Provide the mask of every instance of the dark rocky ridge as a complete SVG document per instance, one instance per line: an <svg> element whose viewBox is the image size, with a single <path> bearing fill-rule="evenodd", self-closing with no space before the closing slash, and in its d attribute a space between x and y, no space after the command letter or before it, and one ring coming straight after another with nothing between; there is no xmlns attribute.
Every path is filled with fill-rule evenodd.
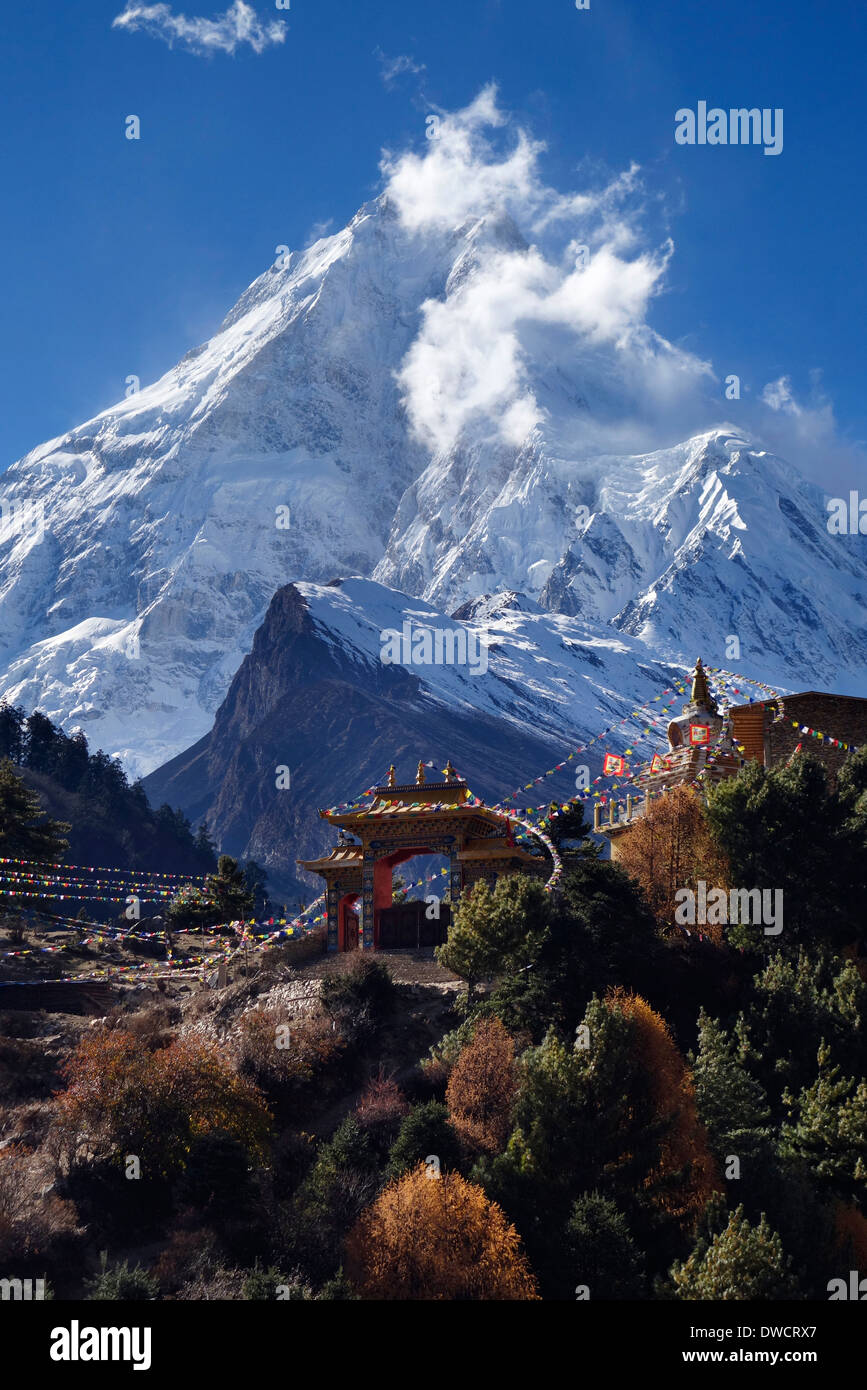
<svg viewBox="0 0 867 1390"><path fill-rule="evenodd" d="M310 897L310 887L320 881L296 870L295 859L311 857L334 843L335 835L318 816L317 809L350 799L383 777L393 761L401 781L413 780L419 757L442 767L449 757L477 794L495 801L527 779L528 772L550 765L554 744L522 733L508 720L447 710L428 697L416 676L400 666L358 660L358 653L344 652L319 631L301 594L291 583L276 591L249 653L236 674L208 735L145 779L144 787L152 803L168 802L183 809L196 825L204 817L222 851L255 859L266 866L277 894ZM280 791L275 784L278 766L290 768L291 787Z"/></svg>

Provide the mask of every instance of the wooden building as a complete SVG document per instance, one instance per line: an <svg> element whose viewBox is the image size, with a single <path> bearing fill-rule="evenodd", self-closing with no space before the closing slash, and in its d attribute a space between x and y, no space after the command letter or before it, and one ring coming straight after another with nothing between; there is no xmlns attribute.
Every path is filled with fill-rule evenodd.
<svg viewBox="0 0 867 1390"><path fill-rule="evenodd" d="M726 715L721 715L709 689L700 657L695 667L690 698L681 715L671 721L667 730L668 748L654 760L660 765L636 779L636 791L652 798L680 785L695 785L700 777L702 787L735 775L751 759L771 768L789 760L801 748L824 762L832 788L840 768L853 749L867 742L867 699L815 692L779 696L728 708ZM618 858L618 841L649 802L629 794L622 803L609 798L605 820L602 806L595 806L594 829L608 837L613 858Z"/></svg>
<svg viewBox="0 0 867 1390"><path fill-rule="evenodd" d="M501 874L512 872L545 872L545 861L515 844L509 819L478 804L449 762L443 773L444 781L427 782L423 763L419 762L415 784L397 784L394 767L390 768L387 784L374 788L368 805L345 813L321 810L319 815L340 830L340 840L329 854L313 861L297 861L304 869L322 876L326 885L328 951L436 945L445 940L449 921L449 904L441 904L438 917L429 915L424 900L392 903L392 872L396 866L420 855L443 855L449 860L449 895L451 904L457 903L464 888L483 878L492 885Z"/></svg>
<svg viewBox="0 0 867 1390"><path fill-rule="evenodd" d="M867 699L812 691L808 691L730 708L729 713L737 742L744 746L744 756L770 768L788 760L799 745L825 765L832 788L843 763L853 749L867 743Z"/></svg>

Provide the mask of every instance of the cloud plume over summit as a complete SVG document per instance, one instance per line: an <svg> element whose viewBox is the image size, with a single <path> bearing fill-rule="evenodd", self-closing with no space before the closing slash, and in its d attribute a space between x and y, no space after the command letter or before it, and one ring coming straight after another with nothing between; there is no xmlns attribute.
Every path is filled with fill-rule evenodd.
<svg viewBox="0 0 867 1390"><path fill-rule="evenodd" d="M448 452L464 437L497 438L514 447L551 421L545 383L553 355L570 360L585 382L584 401L562 443L565 449L647 450L724 423L747 429L795 458L806 475L818 481L848 477L865 461L859 447L839 439L830 402L814 386L808 403L798 403L787 379L763 388L745 382L737 404L725 398L725 371L716 370L709 358L667 340L651 326L653 299L665 292L667 271L676 251L671 238L654 243L644 227L650 198L642 171L634 165L595 187L562 191L546 183L541 166L546 147L501 107L496 87L490 84L463 110L438 112L424 150L384 151L381 164L384 191L407 233L424 243L474 226L471 274L452 278L445 294L424 303L420 330L401 366L399 379L412 430L433 453Z"/></svg>

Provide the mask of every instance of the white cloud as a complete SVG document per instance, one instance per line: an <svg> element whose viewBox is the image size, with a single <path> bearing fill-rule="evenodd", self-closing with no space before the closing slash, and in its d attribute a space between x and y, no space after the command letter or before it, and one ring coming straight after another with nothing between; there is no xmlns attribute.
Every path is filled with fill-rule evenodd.
<svg viewBox="0 0 867 1390"><path fill-rule="evenodd" d="M673 444L708 429L733 425L723 377L703 358L663 338L648 322L653 299L662 292L674 247L670 240L649 244L644 225L657 200L648 196L635 164L600 187L563 191L548 187L539 168L544 147L500 109L495 86L486 86L469 106L456 112L438 112L439 138L424 140L424 150L382 154L385 194L422 259L429 250L436 265L460 228L467 248L447 287L423 305L421 326L397 376L413 431L433 453L491 438L517 448L542 429L551 453L576 460L594 453L641 453ZM799 400L785 375L756 392L745 381L735 420L757 443L783 456L819 485L843 490L864 476L864 447L841 436L831 405L816 373L806 400Z"/></svg>
<svg viewBox="0 0 867 1390"><path fill-rule="evenodd" d="M470 106L456 113L439 113L439 137L430 140L423 156L408 151L395 158L386 151L381 164L390 197L398 209L404 225L412 229L455 226L472 212L481 212L495 205L518 202L525 207L534 196L536 159L541 147L519 131L514 152L498 162L484 139L484 129L504 125L506 119L497 107L495 88L487 86ZM476 184L466 182L469 177L479 180Z"/></svg>
<svg viewBox="0 0 867 1390"><path fill-rule="evenodd" d="M585 369L595 395L593 412L580 416L583 431L596 430L598 447L613 447L612 431L647 442L647 422L667 409L683 415L683 398L692 399L710 378L708 365L658 338L645 323L649 302L658 291L673 247L638 250L642 189L635 166L596 191L563 194L546 186L538 168L543 146L511 123L498 106L495 88L489 86L463 111L440 114L438 138L430 140L424 154L383 155L387 197L409 234L425 240L463 226L472 246L472 273L458 276L446 295L424 304L421 331L402 364L399 379L409 417L417 435L433 450L448 450L469 429L518 445L546 419L546 406L538 384L553 349ZM505 137L496 148L491 134Z"/></svg>
<svg viewBox="0 0 867 1390"><path fill-rule="evenodd" d="M780 411L797 417L802 413L802 409L795 400L792 391L790 378L783 376L775 381L766 384L762 391L761 396L762 401L774 411Z"/></svg>
<svg viewBox="0 0 867 1390"><path fill-rule="evenodd" d="M306 249L308 249L317 242L330 234L334 224L334 218L328 218L313 223L304 244Z"/></svg>
<svg viewBox="0 0 867 1390"><path fill-rule="evenodd" d="M829 493L840 492L863 484L867 457L862 443L848 439L840 432L833 405L823 388L820 371L811 372L810 386L805 399L798 399L789 377L785 375L765 385L759 398L766 409L757 416L756 426L770 448L792 462L809 478Z"/></svg>
<svg viewBox="0 0 867 1390"><path fill-rule="evenodd" d="M241 0L235 0L225 13L212 19L174 14L168 4L142 5L128 2L126 10L113 20L112 27L135 31L141 30L153 37L162 38L171 48L176 43L199 55L210 55L220 51L232 55L246 43L259 55L269 46L285 42L287 26L283 20L260 21L252 7Z"/></svg>
<svg viewBox="0 0 867 1390"><path fill-rule="evenodd" d="M410 55L401 54L391 58L383 52L381 48L377 47L374 52L380 63L382 81L386 87L391 87L398 77L406 74L419 75L426 70L426 65L417 63Z"/></svg>

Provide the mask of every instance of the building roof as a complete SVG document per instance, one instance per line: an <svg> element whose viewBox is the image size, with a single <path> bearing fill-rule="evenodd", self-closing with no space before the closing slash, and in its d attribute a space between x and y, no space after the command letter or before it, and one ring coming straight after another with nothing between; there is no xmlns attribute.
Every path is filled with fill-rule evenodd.
<svg viewBox="0 0 867 1390"><path fill-rule="evenodd" d="M465 783L453 780L434 782L418 782L411 784L391 783L374 788L371 794L373 799L366 805L351 811L335 812L320 809L319 816L336 825L351 826L361 820L421 817L439 815L464 819L480 818L500 824L503 819L501 815L475 803L475 799Z"/></svg>
<svg viewBox="0 0 867 1390"><path fill-rule="evenodd" d="M324 868L344 867L349 868L361 868L363 859L362 846L339 846L332 849L329 855L310 861L297 860L296 862L309 871L321 873Z"/></svg>
<svg viewBox="0 0 867 1390"><path fill-rule="evenodd" d="M778 697L770 697L760 701L756 700L740 705L730 706L728 711L754 709L781 702L788 702L805 698L834 700L835 702L848 701L862 703L867 703L867 697L862 697L836 694L832 692L811 690L796 693L782 694Z"/></svg>

